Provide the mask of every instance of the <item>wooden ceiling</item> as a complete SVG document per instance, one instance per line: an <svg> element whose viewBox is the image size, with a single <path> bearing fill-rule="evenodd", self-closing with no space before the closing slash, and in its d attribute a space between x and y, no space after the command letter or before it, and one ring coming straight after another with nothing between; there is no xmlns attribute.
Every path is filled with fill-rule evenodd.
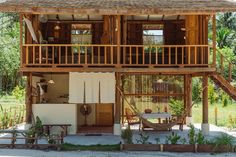
<svg viewBox="0 0 236 157"><path fill-rule="evenodd" d="M59 19L61 21L91 21L95 20L96 21L103 20L103 16L101 15L87 15L71 14L73 15L67 14L52 14L48 15L41 15L45 17L46 16L49 21L57 21ZM177 15L143 15L133 15L131 16L127 16L127 20L148 20L152 21L169 20L181 20L185 19L185 16Z"/></svg>

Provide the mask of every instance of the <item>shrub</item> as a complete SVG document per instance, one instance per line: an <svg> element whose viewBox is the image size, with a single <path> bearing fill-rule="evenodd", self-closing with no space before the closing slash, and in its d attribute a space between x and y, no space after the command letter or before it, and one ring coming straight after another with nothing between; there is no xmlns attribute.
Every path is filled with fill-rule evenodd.
<svg viewBox="0 0 236 157"><path fill-rule="evenodd" d="M176 133L172 132L172 133L170 136L166 136L166 144L177 144L181 137Z"/></svg>
<svg viewBox="0 0 236 157"><path fill-rule="evenodd" d="M213 141L214 145L217 147L223 145L232 146L233 142L233 138L229 135L228 134L224 134L222 133L221 135L216 137Z"/></svg>
<svg viewBox="0 0 236 157"><path fill-rule="evenodd" d="M171 110L174 115L179 116L183 113L184 109L184 105L182 101L178 100L170 99L170 102L169 100L170 104L169 105Z"/></svg>
<svg viewBox="0 0 236 157"><path fill-rule="evenodd" d="M135 140L138 142L136 143L145 144L150 144L150 142L148 142L149 138L150 137L146 134L142 132L142 133L139 134L140 138Z"/></svg>
<svg viewBox="0 0 236 157"><path fill-rule="evenodd" d="M132 142L133 134L130 128L128 126L126 129L122 131L121 136L121 137L124 141L124 143L130 144L134 143Z"/></svg>
<svg viewBox="0 0 236 157"><path fill-rule="evenodd" d="M230 114L227 121L227 127L230 129L232 129L236 127L236 118L232 118L234 117Z"/></svg>
<svg viewBox="0 0 236 157"><path fill-rule="evenodd" d="M12 95L19 101L23 101L25 96L25 89L24 88L20 86L16 86L12 92Z"/></svg>

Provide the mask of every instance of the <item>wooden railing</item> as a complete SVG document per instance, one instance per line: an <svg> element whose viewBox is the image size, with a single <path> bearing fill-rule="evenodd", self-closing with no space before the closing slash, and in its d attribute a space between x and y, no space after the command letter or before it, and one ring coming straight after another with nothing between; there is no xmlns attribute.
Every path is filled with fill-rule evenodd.
<svg viewBox="0 0 236 157"><path fill-rule="evenodd" d="M148 45L150 46L142 45L84 45L62 44L24 44L23 47L22 62L22 66L56 66L81 66L85 67L90 66L96 67L97 66L103 67L103 66L126 67L130 67L149 66L153 67L160 66L178 66L182 67L187 66L207 66L211 63L209 55L210 50L211 46L207 45Z"/></svg>
<svg viewBox="0 0 236 157"><path fill-rule="evenodd" d="M232 63L234 62L232 61L223 55L220 50L217 49L217 62L218 62L217 66L217 70L224 78L230 82L232 81L233 71L233 69L236 69L236 63Z"/></svg>

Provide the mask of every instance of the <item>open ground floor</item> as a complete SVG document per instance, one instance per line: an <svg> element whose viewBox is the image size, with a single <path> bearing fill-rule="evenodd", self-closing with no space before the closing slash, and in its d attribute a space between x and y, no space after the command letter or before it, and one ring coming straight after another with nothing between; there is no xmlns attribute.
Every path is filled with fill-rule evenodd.
<svg viewBox="0 0 236 157"><path fill-rule="evenodd" d="M44 125L69 125L68 130L68 135L75 135L79 134L86 135L94 135L107 134L120 135L122 126L127 123L130 127L135 120L134 115L139 121L141 128L152 128L155 130L167 131L172 129L176 125L180 125L180 129L182 124L190 124L192 119L192 109L193 104L192 97L192 79L193 75L189 74L171 74L147 73L138 73L102 72L98 73L92 72L72 72L68 73L27 73L26 121L33 123L38 116ZM208 94L207 90L208 82L208 74L200 75L202 78L202 92L201 94L203 106L202 111L202 129L205 135L209 133L208 114ZM57 132L54 127L51 132Z"/></svg>

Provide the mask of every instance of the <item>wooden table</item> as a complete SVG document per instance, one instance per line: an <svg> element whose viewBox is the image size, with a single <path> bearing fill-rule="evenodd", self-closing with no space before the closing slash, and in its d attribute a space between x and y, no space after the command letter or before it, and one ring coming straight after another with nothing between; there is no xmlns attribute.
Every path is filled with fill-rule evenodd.
<svg viewBox="0 0 236 157"><path fill-rule="evenodd" d="M68 135L68 127L72 125L70 124L43 124L43 130L47 132L48 135L50 135L50 131L52 127L59 127L63 129L64 135Z"/></svg>
<svg viewBox="0 0 236 157"><path fill-rule="evenodd" d="M160 112L162 113L145 113L141 114L142 117L146 119L158 119L159 120L159 124L161 119L165 119L167 124L168 122L172 117L170 113L164 112Z"/></svg>

